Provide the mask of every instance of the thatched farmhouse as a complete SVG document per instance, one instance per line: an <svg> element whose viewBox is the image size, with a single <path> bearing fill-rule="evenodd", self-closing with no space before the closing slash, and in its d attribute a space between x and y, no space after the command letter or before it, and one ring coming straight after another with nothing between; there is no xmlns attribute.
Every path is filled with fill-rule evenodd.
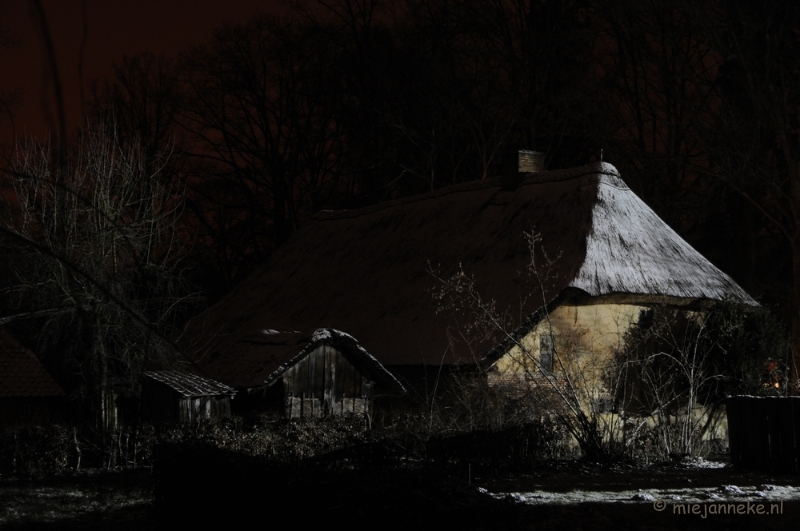
<svg viewBox="0 0 800 531"><path fill-rule="evenodd" d="M224 382L223 370L237 371L242 359L259 359L268 351L247 338L265 339L261 329L304 330L326 327L347 332L402 382L414 386L452 366L484 367L493 382L523 379L539 371L552 371L554 350L559 339L569 337L576 351L592 362L608 358L630 328L649 307L658 303L696 310L725 299L755 305L755 301L730 278L698 253L629 189L611 164L597 163L574 169L520 174L518 179L465 183L420 196L353 211L322 212L303 227L260 268L202 316L191 322L184 335L191 358L220 364L212 376ZM469 325L477 314L469 309L442 312L433 296L462 268L483 303L492 300L508 331L478 335ZM241 387L269 381L266 367L264 376L229 385ZM537 235L532 254L529 234ZM218 341L227 346L217 354ZM301 388L292 388L296 399Z"/></svg>
<svg viewBox="0 0 800 531"><path fill-rule="evenodd" d="M352 414L368 414L375 395L401 395L406 391L393 375L389 372L351 336L334 329L318 329L309 334L298 332L281 332L271 329L257 329L245 335L220 333L205 338L204 348L192 351L192 363L197 370L241 392L233 403L234 411L245 411L255 409L271 411L288 418L311 417Z"/></svg>
<svg viewBox="0 0 800 531"><path fill-rule="evenodd" d="M48 372L34 353L22 345L9 333L0 327L0 432L27 426L46 425L56 418L63 408L64 392Z"/></svg>

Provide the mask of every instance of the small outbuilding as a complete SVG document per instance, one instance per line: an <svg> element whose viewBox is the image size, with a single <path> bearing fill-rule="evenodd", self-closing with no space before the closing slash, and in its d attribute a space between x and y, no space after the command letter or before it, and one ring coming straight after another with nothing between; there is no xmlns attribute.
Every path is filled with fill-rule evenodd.
<svg viewBox="0 0 800 531"><path fill-rule="evenodd" d="M55 420L64 404L65 393L49 373L36 355L21 344L6 329L0 329L0 432L9 431L28 426L40 426L49 424Z"/></svg>
<svg viewBox="0 0 800 531"><path fill-rule="evenodd" d="M299 332L281 332L269 329L262 329L243 336L217 335L201 349L192 349L190 358L197 368L205 374L240 391L235 406L236 411L255 410L272 411L286 418L315 417L352 414L370 414L375 396L388 395L402 395L406 391L395 377L389 372L350 335L335 329L318 329L310 334Z"/></svg>
<svg viewBox="0 0 800 531"><path fill-rule="evenodd" d="M231 412L231 401L236 393L234 389L214 380L192 374L173 371L147 371L143 374L141 402L143 420L158 424L190 423L206 419L228 417Z"/></svg>

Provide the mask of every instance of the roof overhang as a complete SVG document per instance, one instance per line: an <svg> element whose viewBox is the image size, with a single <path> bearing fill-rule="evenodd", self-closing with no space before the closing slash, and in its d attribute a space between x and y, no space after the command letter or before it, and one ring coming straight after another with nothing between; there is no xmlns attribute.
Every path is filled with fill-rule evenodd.
<svg viewBox="0 0 800 531"><path fill-rule="evenodd" d="M482 367L487 368L491 366L516 345L553 311L560 306L583 306L613 304L620 304L650 307L658 307L694 311L707 311L721 304L730 303L739 305L748 310L756 310L762 306L735 300L723 301L704 298L700 299L682 298L673 296L629 293L611 293L598 296L594 296L579 288L567 287L548 303L529 315L527 319L490 350L479 363Z"/></svg>

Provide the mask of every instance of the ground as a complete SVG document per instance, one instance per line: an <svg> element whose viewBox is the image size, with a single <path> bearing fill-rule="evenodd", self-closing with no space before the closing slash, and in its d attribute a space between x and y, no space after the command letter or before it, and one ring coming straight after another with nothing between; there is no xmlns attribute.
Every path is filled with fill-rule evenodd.
<svg viewBox="0 0 800 531"><path fill-rule="evenodd" d="M534 470L486 480L478 479L473 483L496 498L514 502L531 509L542 529L682 529L797 529L800 524L800 478L792 475L762 473L740 470L722 464L697 459L680 462L647 466L626 465L600 466L573 462L551 463Z"/></svg>
<svg viewBox="0 0 800 531"><path fill-rule="evenodd" d="M48 529L81 530L109 529L122 530L156 529L152 509L152 470L143 468L132 471L112 471L86 470L76 474L36 479L0 478L0 529Z"/></svg>
<svg viewBox="0 0 800 531"><path fill-rule="evenodd" d="M744 471L699 460L646 466L626 465L595 465L578 462L550 462L534 467L485 477L478 470L470 479L468 466L460 475L457 468L444 474L412 470L356 471L343 462L325 469L309 469L277 482L289 492L304 492L303 497L292 496L288 502L252 483L246 487L260 503L251 509L262 515L274 510L292 513L310 523L346 519L390 529L647 529L797 529L800 524L800 477ZM4 529L153 529L172 527L174 523L189 523L193 514L202 522L214 517L223 517L229 524L246 523L250 516L237 510L211 510L206 506L161 493L161 503L170 503L166 516L154 501L154 479L150 469L122 472L89 471L76 475L34 480L1 479L0 484L0 526ZM763 504L762 511L774 514L755 514Z"/></svg>

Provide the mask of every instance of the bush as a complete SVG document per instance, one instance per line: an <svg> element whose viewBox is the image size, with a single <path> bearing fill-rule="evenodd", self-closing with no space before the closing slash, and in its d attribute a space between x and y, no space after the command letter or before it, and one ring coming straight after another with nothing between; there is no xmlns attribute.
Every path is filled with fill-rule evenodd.
<svg viewBox="0 0 800 531"><path fill-rule="evenodd" d="M4 434L0 440L0 470L4 474L11 474L19 476L37 476L62 473L67 469L70 457L74 454L74 448L71 431L62 426L34 427L24 428L16 432Z"/></svg>
<svg viewBox="0 0 800 531"><path fill-rule="evenodd" d="M155 443L182 443L193 444L200 443L254 457L262 457L274 462L289 463L315 457L356 444L366 442L369 437L363 417L331 417L319 419L293 420L273 419L261 416L250 416L202 421L194 425L169 429L158 436Z"/></svg>
<svg viewBox="0 0 800 531"><path fill-rule="evenodd" d="M122 426L104 434L85 428L73 434L73 430L60 426L26 428L17 432L3 435L0 439L0 473L21 476L59 474L75 468L128 468L152 465L154 453L160 445L204 445L226 450L247 456L263 458L276 463L292 463L367 442L371 439L362 417L336 417L298 421L290 421L257 416L208 420L191 425L171 426Z"/></svg>
<svg viewBox="0 0 800 531"><path fill-rule="evenodd" d="M431 438L426 445L427 458L437 464L448 464L454 462L468 463L487 466L491 468L513 465L531 464L541 461L565 457L569 452L567 442L570 438L563 425L554 420L546 418L520 425L509 425L497 430L477 430L448 435L438 435Z"/></svg>

